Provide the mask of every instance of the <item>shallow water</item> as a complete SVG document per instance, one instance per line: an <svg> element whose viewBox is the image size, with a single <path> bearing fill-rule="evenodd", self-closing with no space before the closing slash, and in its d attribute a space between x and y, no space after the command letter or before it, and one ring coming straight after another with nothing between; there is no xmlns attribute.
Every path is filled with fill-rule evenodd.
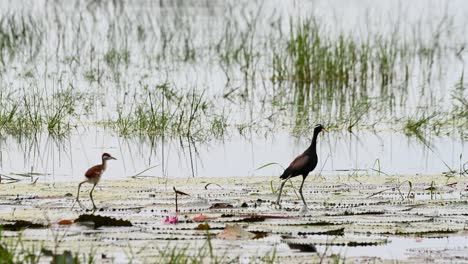
<svg viewBox="0 0 468 264"><path fill-rule="evenodd" d="M296 138L284 133L278 133L273 136L253 136L249 138L237 136L222 141L214 140L208 143L196 143L189 148L187 141L150 142L144 139L122 138L100 129L92 129L75 133L59 142L45 135L38 137L36 141L8 139L1 145L1 159L0 164L3 174L18 178L13 174L31 172L43 174L33 176L39 177L39 181L79 181L88 167L100 162L101 152L110 152L118 161L111 161L103 179L121 179L135 175L152 166L157 166L141 174L148 176L171 177L189 177L196 176L213 177L250 176L268 176L281 175L283 168L277 164L260 169L258 168L273 161L287 167L292 159L306 149L311 141L307 138ZM331 132L320 135L318 147L319 164L313 175L352 175L361 174L381 176L388 175L438 174L452 170L459 172L468 153L468 144L449 136L442 136L429 139L429 147L418 139L409 137L399 133L385 132L361 132L356 134Z"/></svg>
<svg viewBox="0 0 468 264"><path fill-rule="evenodd" d="M442 237L414 237L410 238L402 237L392 237L388 238L389 242L388 244L364 247L345 247L329 246L328 248L325 246L317 246L317 251L322 253L326 252L329 254L337 254L347 258L368 256L369 257L380 257L385 259L402 260L406 260L423 256L430 256L434 254L441 254L437 251L445 252L444 251L448 252L452 251L452 253L446 253L454 256L462 256L466 258L468 255L462 245L468 245L468 237L464 236L454 236ZM370 238L366 236L360 238ZM437 253L429 253L432 251Z"/></svg>

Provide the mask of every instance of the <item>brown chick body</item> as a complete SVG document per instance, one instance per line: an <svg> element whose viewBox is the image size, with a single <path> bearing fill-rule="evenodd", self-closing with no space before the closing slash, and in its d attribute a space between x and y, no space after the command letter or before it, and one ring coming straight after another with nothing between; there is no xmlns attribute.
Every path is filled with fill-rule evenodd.
<svg viewBox="0 0 468 264"><path fill-rule="evenodd" d="M96 165L90 168L86 171L84 175L86 179L79 184L78 187L78 191L76 200L79 204L79 197L81 185L84 183L89 183L93 184L93 186L90 192L90 197L93 204L93 208L95 211L96 207L93 198L92 194L96 185L99 182L107 167L107 161L110 160L117 160L109 154L105 152L102 156L102 164Z"/></svg>

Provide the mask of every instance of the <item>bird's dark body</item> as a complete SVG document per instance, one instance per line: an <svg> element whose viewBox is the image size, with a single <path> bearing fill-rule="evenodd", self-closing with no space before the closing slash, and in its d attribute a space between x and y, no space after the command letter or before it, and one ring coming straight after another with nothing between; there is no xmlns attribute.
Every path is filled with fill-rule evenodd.
<svg viewBox="0 0 468 264"><path fill-rule="evenodd" d="M312 141L310 145L306 150L306 151L294 159L288 167L282 174L280 177L283 181L281 184L276 204L279 205L280 201L281 195L284 185L288 179L301 175L303 176L301 185L299 189L299 192L303 201L305 210L307 210L307 205L302 192L303 188L304 182L309 173L314 170L318 162L318 158L316 150L317 136L321 131L325 130L322 125L318 124L315 127Z"/></svg>
<svg viewBox="0 0 468 264"><path fill-rule="evenodd" d="M289 166L283 173L280 177L281 179L285 179L295 177L301 175L305 177L308 176L309 173L314 170L318 162L318 159L316 153L312 153L308 150L306 150L306 151L294 159Z"/></svg>

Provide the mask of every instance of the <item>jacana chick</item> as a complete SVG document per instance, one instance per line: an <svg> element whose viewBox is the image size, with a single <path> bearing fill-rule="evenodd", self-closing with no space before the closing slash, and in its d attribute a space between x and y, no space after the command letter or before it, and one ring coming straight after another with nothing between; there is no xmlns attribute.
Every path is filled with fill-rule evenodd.
<svg viewBox="0 0 468 264"><path fill-rule="evenodd" d="M280 200L283 188L288 179L301 175L302 175L303 179L299 190L304 206L303 211L307 211L307 205L302 193L304 182L309 173L314 170L318 162L318 157L316 151L316 146L318 134L322 131L325 131L325 129L321 124L317 124L314 129L313 139L309 147L300 155L293 160L289 166L283 173L280 177L283 181L280 188L279 193L276 204L279 206L280 204Z"/></svg>
<svg viewBox="0 0 468 264"><path fill-rule="evenodd" d="M107 161L110 160L115 160L117 159L111 156L111 155L107 153L103 153L102 156L102 163L98 165L96 165L90 168L86 171L84 175L86 179L78 185L78 191L76 201L80 204L79 200L80 188L83 183L89 183L93 184L93 186L90 192L90 197L93 204L93 210L97 209L96 208L93 198L92 194L96 185L99 182L107 167Z"/></svg>

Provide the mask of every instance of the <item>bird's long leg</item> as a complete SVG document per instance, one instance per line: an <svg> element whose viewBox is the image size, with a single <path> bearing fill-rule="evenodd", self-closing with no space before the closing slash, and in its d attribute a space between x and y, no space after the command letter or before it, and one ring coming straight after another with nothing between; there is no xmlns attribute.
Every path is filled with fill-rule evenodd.
<svg viewBox="0 0 468 264"><path fill-rule="evenodd" d="M88 182L86 180L82 182L80 184L79 182L77 196L76 198L76 201L80 201L79 200L80 189L82 184Z"/></svg>
<svg viewBox="0 0 468 264"><path fill-rule="evenodd" d="M280 205L280 200L282 192L284 186L287 181L288 180L290 179L292 175L291 175L287 177L281 184L278 196L276 203L276 205L280 206L278 205Z"/></svg>
<svg viewBox="0 0 468 264"><path fill-rule="evenodd" d="M300 187L299 192L303 201L304 205L305 212L307 209L307 204L304 198L303 193L302 191L303 187L306 177L307 176L303 176L303 180Z"/></svg>
<svg viewBox="0 0 468 264"><path fill-rule="evenodd" d="M97 207L95 205L92 194L97 184L98 183L94 183L94 184L90 192L90 198L92 202L93 206L93 210L97 209Z"/></svg>
<svg viewBox="0 0 468 264"><path fill-rule="evenodd" d="M84 181L80 183L79 183L78 187L77 196L75 202L74 204L73 202L72 208L72 210L74 206L77 201L81 208L82 206L79 200L80 189L82 184L87 182L86 180Z"/></svg>

